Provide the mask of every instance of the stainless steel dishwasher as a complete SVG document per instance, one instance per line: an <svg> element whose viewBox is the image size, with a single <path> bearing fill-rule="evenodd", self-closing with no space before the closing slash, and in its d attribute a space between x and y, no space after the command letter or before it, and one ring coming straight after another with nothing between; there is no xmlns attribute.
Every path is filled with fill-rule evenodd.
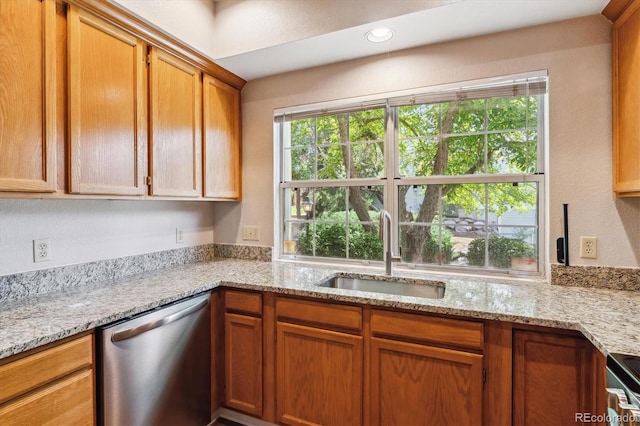
<svg viewBox="0 0 640 426"><path fill-rule="evenodd" d="M99 379L98 394L99 404L98 419L100 425L207 425L211 420L210 401L210 346L211 316L210 297L208 293L184 300L101 328L98 332Z"/></svg>

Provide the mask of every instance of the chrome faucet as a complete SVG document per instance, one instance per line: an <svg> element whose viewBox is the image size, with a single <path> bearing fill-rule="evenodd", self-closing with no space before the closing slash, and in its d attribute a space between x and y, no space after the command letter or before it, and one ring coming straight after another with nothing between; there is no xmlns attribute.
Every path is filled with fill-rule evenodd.
<svg viewBox="0 0 640 426"><path fill-rule="evenodd" d="M392 262L399 262L402 258L398 256L393 256L392 250L391 227L391 216L389 212L383 209L380 213L379 224L379 239L385 242L386 239L384 256L385 264L385 272L388 276L392 274L392 268L391 266Z"/></svg>

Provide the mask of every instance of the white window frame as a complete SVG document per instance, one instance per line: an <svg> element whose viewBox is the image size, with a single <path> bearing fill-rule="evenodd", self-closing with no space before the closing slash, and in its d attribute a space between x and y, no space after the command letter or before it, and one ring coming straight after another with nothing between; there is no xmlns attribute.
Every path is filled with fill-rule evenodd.
<svg viewBox="0 0 640 426"><path fill-rule="evenodd" d="M392 245L394 253L398 253L398 187L405 185L420 185L444 183L477 183L538 182L537 229L538 273L528 275L544 277L549 260L547 246L549 224L547 210L547 200L549 192L548 181L545 176L548 164L547 148L549 139L548 98L548 90L539 103L542 119L538 121L538 144L537 173L533 174L502 175L486 174L456 176L444 175L424 177L400 177L398 157L397 124L397 109L389 103L397 103L399 99L418 98L452 90L463 90L470 87L500 85L510 80L524 80L545 77L547 89L549 77L547 69L530 72L428 87L399 91L284 108L275 109L273 129L274 139L273 161L274 167L274 239L273 256L274 260L338 264L366 265L383 267L383 262L357 259L323 258L300 255L287 255L283 254L284 208L283 189L288 188L342 187L355 184L359 186L384 186L384 205L392 217L392 225L396 232L392 232ZM377 107L387 107L385 130L385 176L392 178L325 180L282 182L283 171L282 156L284 135L280 133L284 127L280 123L286 116L316 112L320 114L346 112L350 110ZM399 263L397 267L406 268L432 270L442 270L452 272L490 274L507 274L514 271L481 269L432 264L415 264Z"/></svg>

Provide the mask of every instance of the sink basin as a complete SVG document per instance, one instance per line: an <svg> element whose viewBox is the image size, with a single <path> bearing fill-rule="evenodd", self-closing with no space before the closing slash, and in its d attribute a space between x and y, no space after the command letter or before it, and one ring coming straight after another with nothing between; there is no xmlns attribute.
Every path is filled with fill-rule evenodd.
<svg viewBox="0 0 640 426"><path fill-rule="evenodd" d="M418 297L437 299L444 297L445 289L445 285L443 282L431 281L426 281L418 283L382 279L382 280L362 278L338 276L329 279L319 284L320 287L336 288L396 295Z"/></svg>

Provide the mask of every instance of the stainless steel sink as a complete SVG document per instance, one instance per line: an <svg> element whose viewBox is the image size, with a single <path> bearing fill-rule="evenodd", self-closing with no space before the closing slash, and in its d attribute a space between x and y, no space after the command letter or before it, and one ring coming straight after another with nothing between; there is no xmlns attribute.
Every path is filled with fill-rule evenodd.
<svg viewBox="0 0 640 426"><path fill-rule="evenodd" d="M436 281L426 281L417 283L383 279L383 280L372 279L352 277L337 276L329 279L319 284L320 287L335 288L389 294L396 295L429 298L438 299L444 297L445 291L445 283Z"/></svg>

